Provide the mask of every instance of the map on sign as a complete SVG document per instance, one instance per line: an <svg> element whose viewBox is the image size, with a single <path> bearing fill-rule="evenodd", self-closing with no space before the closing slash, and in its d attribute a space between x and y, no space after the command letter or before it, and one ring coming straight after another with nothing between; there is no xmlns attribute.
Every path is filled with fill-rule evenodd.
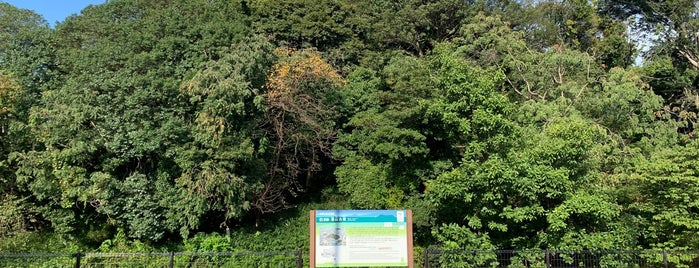
<svg viewBox="0 0 699 268"><path fill-rule="evenodd" d="M315 214L314 230L315 256L315 267L357 267L386 266L408 266L409 261L408 254L408 214L406 210L317 210Z"/></svg>

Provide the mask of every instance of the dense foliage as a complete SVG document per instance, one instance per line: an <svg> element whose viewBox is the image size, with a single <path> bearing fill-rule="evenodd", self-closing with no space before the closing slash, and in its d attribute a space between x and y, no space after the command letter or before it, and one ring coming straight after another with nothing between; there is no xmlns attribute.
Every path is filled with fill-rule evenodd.
<svg viewBox="0 0 699 268"><path fill-rule="evenodd" d="M449 248L484 249L558 248L575 249L699 248L699 144L694 133L699 105L699 46L696 2L688 1L508 1L405 0L397 1L299 0L268 1L170 0L114 0L86 9L51 28L38 14L0 3L0 250L29 237L53 237L74 246L116 251L131 247L147 250L179 244L183 250L278 250L304 247L308 208L413 209L417 248L437 245ZM639 56L629 33L657 36L649 52ZM238 244L237 236L275 242ZM26 245L15 250L38 250Z"/></svg>

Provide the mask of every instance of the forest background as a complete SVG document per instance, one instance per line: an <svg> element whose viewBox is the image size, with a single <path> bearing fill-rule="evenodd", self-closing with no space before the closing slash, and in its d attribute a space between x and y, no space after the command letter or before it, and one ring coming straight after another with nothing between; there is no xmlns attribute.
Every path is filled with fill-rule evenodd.
<svg viewBox="0 0 699 268"><path fill-rule="evenodd" d="M430 246L454 249L699 249L699 144L694 133L699 105L699 35L698 2L687 0L555 0L533 1L489 0L282 0L234 1L204 0L112 0L87 8L52 27L38 14L0 2L0 252L75 252L288 250L308 248L308 209L411 209L414 214L416 252ZM644 36L649 50L641 53L636 49Z"/></svg>

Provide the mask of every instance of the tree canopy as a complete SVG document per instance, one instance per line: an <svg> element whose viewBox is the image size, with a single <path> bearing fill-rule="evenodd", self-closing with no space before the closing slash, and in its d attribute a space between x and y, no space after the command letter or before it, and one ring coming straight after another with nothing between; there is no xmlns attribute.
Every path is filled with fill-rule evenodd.
<svg viewBox="0 0 699 268"><path fill-rule="evenodd" d="M337 208L414 210L417 245L469 249L621 249L654 248L697 249L699 225L697 158L699 149L694 132L699 107L696 4L691 1L507 1L404 0L400 1L293 0L264 1L170 0L114 0L88 7L52 28L38 14L0 2L0 241L23 232L54 233L86 245L99 245L112 238L156 244L194 239L196 233L252 228L295 207L318 202ZM638 54L632 34L642 32L659 37L640 63L633 64Z"/></svg>

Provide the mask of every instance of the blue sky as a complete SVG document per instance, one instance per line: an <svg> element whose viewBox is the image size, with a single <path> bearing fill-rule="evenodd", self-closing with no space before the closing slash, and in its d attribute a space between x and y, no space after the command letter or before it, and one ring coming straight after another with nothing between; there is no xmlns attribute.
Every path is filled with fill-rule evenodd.
<svg viewBox="0 0 699 268"><path fill-rule="evenodd" d="M0 2L5 2L19 8L32 10L41 15L53 26L58 22L63 21L64 19L72 14L79 14L81 10L91 4L96 5L105 3L107 0L0 0Z"/></svg>

